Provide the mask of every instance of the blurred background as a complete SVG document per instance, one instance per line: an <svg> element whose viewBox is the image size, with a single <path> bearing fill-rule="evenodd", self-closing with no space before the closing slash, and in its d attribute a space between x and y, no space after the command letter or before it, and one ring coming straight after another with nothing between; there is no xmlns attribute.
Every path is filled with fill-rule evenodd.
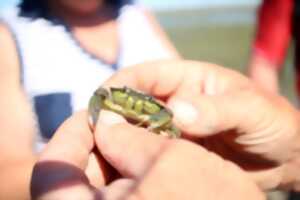
<svg viewBox="0 0 300 200"><path fill-rule="evenodd" d="M254 36L256 13L258 7L261 2L260 0L212 0L208 1L194 0L170 0L166 1L156 0L137 0L153 11L162 26L178 50L184 58L189 59L205 61L216 63L239 71L245 73L251 50L250 46ZM296 98L294 86L294 75L292 50L293 46L291 45L286 61L280 76L280 84L282 94L288 97L292 102L296 103ZM0 10L6 7L16 4L18 0L0 0ZM281 194L275 194L271 193L272 199L284 199Z"/></svg>
<svg viewBox="0 0 300 200"><path fill-rule="evenodd" d="M212 0L208 1L192 0L170 0L166 1L156 0L136 0L152 10L178 50L184 58L211 62L215 63L238 70L244 73L246 71L246 67L251 49L250 45L253 39L256 15L256 10L261 1L259 0ZM296 100L294 89L293 63L291 52L287 58L280 77L280 82L282 94L288 97L294 104ZM0 0L0 9L16 4L19 0Z"/></svg>
<svg viewBox="0 0 300 200"><path fill-rule="evenodd" d="M168 34L177 48L184 58L211 62L235 69L245 73L251 50L250 46L253 40L255 28L257 8L262 1L256 0L213 0L209 1L189 0L184 1L176 0L171 0L162 2L158 0L140 0L152 8L165 30ZM294 103L296 103L294 83L294 75L292 50L290 50L287 57L286 61L280 76L281 93L286 96Z"/></svg>

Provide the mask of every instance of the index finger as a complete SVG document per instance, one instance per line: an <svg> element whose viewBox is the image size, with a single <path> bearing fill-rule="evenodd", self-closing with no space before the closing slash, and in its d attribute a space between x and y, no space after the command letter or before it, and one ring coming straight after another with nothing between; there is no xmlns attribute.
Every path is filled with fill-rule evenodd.
<svg viewBox="0 0 300 200"><path fill-rule="evenodd" d="M183 79L185 71L185 67L183 66L181 61L175 61L162 61L150 62L137 65L126 68L118 72L114 75L106 82L105 82L104 86L109 86L118 87L126 85L127 86L151 94L155 96L165 96L170 94L174 92L178 87Z"/></svg>
<svg viewBox="0 0 300 200"><path fill-rule="evenodd" d="M180 96L184 95L185 96L193 97L197 95L212 95L219 94L241 88L248 84L249 80L237 72L214 64L202 62L182 60L166 60L162 61L158 61L139 64L131 67L126 68L118 72L105 82L104 86L111 86L115 87L126 86L143 91L144 92L159 97L169 97L175 94Z"/></svg>
<svg viewBox="0 0 300 200"><path fill-rule="evenodd" d="M88 177L85 175L84 170L88 163L89 155L94 145L93 136L89 128L87 120L87 112L83 111L75 114L62 124L57 131L42 153L32 172L30 190L32 199L57 199L58 197L64 199L74 199L75 195L77 198L90 199L86 197L93 195L90 189L90 183Z"/></svg>
<svg viewBox="0 0 300 200"><path fill-rule="evenodd" d="M54 136L47 145L45 149L42 153L39 160L40 161L52 160L65 162L66 163L71 164L79 168L83 169L86 167L88 160L88 156L94 146L93 135L89 128L87 120L87 111L83 111L75 114L62 124L57 131Z"/></svg>

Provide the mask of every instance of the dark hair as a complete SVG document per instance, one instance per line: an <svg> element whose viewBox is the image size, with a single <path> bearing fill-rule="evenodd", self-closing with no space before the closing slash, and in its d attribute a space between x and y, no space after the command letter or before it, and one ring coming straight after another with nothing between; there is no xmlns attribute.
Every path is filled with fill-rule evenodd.
<svg viewBox="0 0 300 200"><path fill-rule="evenodd" d="M43 17L47 18L48 16L48 12L47 1L45 0L21 0L20 5L19 3L20 10L20 14L25 16L30 15L33 13L34 13L34 15L39 17ZM118 9L124 5L132 2L132 0L107 0L108 3L114 6Z"/></svg>

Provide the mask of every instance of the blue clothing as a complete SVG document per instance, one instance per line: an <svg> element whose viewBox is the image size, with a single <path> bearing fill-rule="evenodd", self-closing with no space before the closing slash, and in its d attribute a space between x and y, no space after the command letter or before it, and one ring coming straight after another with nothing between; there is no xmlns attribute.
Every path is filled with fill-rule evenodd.
<svg viewBox="0 0 300 200"><path fill-rule="evenodd" d="M87 108L88 101L94 90L113 74L117 70L127 66L150 60L170 58L171 56L168 50L164 48L154 33L139 7L132 5L127 5L121 8L120 13L117 19L120 45L118 60L114 65L109 64L91 54L82 48L63 23L56 21L52 21L42 18L35 18L21 17L17 8L14 8L3 13L1 17L3 21L9 28L14 36L19 53L22 73L22 84L36 114L41 139L46 140L50 138L61 123L75 111Z"/></svg>

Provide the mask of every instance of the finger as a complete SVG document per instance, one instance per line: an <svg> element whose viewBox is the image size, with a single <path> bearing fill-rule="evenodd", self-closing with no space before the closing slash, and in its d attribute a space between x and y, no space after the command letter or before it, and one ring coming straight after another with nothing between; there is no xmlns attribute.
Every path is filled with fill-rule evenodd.
<svg viewBox="0 0 300 200"><path fill-rule="evenodd" d="M103 111L100 115L97 125L95 133L96 144L104 158L125 177L135 178L141 176L162 152L166 144L167 138L150 133L146 129L142 128L138 128L125 122L123 118L116 114L107 111Z"/></svg>
<svg viewBox="0 0 300 200"><path fill-rule="evenodd" d="M263 195L256 185L246 176L242 170L235 165L222 159L215 154L209 152L199 146L184 140L171 140L169 147L165 152L161 154L160 158L142 178L137 186L131 193L133 199L141 199L145 198L154 199L250 199L264 199ZM235 177L233 182L231 177ZM159 188L157 185L159 182Z"/></svg>
<svg viewBox="0 0 300 200"><path fill-rule="evenodd" d="M95 194L93 190L92 190L88 187L84 185L75 185L75 186L63 189L52 191L44 195L37 198L33 198L33 200L72 200L95 200Z"/></svg>
<svg viewBox="0 0 300 200"><path fill-rule="evenodd" d="M262 171L247 171L248 174L251 179L264 191L278 188L282 182L283 172L283 166L279 166L273 168L261 170Z"/></svg>
<svg viewBox="0 0 300 200"><path fill-rule="evenodd" d="M47 145L46 148L41 155L39 161L51 160L60 161L71 164L79 168L83 169L87 166L88 157L94 145L93 136L89 128L87 120L88 119L86 110L75 114L65 122L61 125L53 137Z"/></svg>
<svg viewBox="0 0 300 200"><path fill-rule="evenodd" d="M109 176L110 168L103 158L99 154L99 153L92 152L89 157L88 163L86 168L85 173L90 181L90 184L96 188L100 188L100 187L104 186L109 179L110 178Z"/></svg>
<svg viewBox="0 0 300 200"><path fill-rule="evenodd" d="M170 96L179 86L183 80L185 76L185 72L188 68L197 66L199 71L203 68L200 63L188 61L172 60L174 61L163 61L151 62L145 63L128 68L120 71L110 78L105 84L107 86L123 86L125 85L129 87L143 91L150 94L154 96Z"/></svg>
<svg viewBox="0 0 300 200"><path fill-rule="evenodd" d="M209 152L197 145L187 141L174 139L172 140L150 133L144 129L135 127L126 123L123 118L113 113L107 112L101 114L96 129L96 144L105 158L120 172L126 177L132 178L139 181L139 183L132 193L133 197L147 197L150 199L165 199L168 197L171 199L201 199L219 199L232 196L232 188L234 188L239 192L235 192L236 199L240 199L246 194L254 194L247 199L253 199L258 194L260 200L261 194L255 186L239 168L232 164L229 164L215 154ZM215 191L222 190L222 195L216 195ZM232 183L232 177L236 177L234 185ZM156 187L158 179L161 187ZM106 117L115 121L110 120L106 121ZM188 187L189 192L186 191Z"/></svg>
<svg viewBox="0 0 300 200"><path fill-rule="evenodd" d="M34 167L32 174L30 189L31 197L33 199L74 199L75 196L84 199L91 199L89 198L82 198L91 196L93 192L89 189L91 189L88 178L86 176L83 170L71 164L65 162L59 161L38 161Z"/></svg>
<svg viewBox="0 0 300 200"><path fill-rule="evenodd" d="M125 199L131 192L136 183L137 182L131 179L120 179L113 182L108 186L100 190L100 195L103 199L108 200Z"/></svg>
<svg viewBox="0 0 300 200"><path fill-rule="evenodd" d="M213 135L226 130L235 129L242 132L248 132L246 133L257 131L257 130L267 112L270 115L274 114L274 109L270 109L272 103L267 103L263 96L253 92L253 89L246 89L242 91L233 91L225 94L209 96L205 95L200 95L196 97L191 97L175 96L168 102L168 106L173 110L176 124L185 132L193 136L201 137ZM255 138L255 142L264 142L264 138L256 138L253 134L253 140L248 139L247 142L251 143Z"/></svg>
<svg viewBox="0 0 300 200"><path fill-rule="evenodd" d="M33 199L72 199L76 196L77 198L92 199L89 197L93 197L93 191L90 190L90 183L88 178L84 172L88 162L89 155L94 145L92 133L90 131L87 120L87 113L83 111L75 114L65 122L59 128L41 155L37 163L34 167L32 174L31 185L31 195Z"/></svg>
<svg viewBox="0 0 300 200"><path fill-rule="evenodd" d="M245 77L234 71L209 63L193 61L179 60L167 60L163 61L159 61L144 63L124 69L118 72L105 83L106 86L118 86L118 87L126 85L133 88L138 89L156 96L169 96L175 92L181 87L186 95L202 92L206 94L213 94L223 92L231 88L239 87L244 83L248 81Z"/></svg>

